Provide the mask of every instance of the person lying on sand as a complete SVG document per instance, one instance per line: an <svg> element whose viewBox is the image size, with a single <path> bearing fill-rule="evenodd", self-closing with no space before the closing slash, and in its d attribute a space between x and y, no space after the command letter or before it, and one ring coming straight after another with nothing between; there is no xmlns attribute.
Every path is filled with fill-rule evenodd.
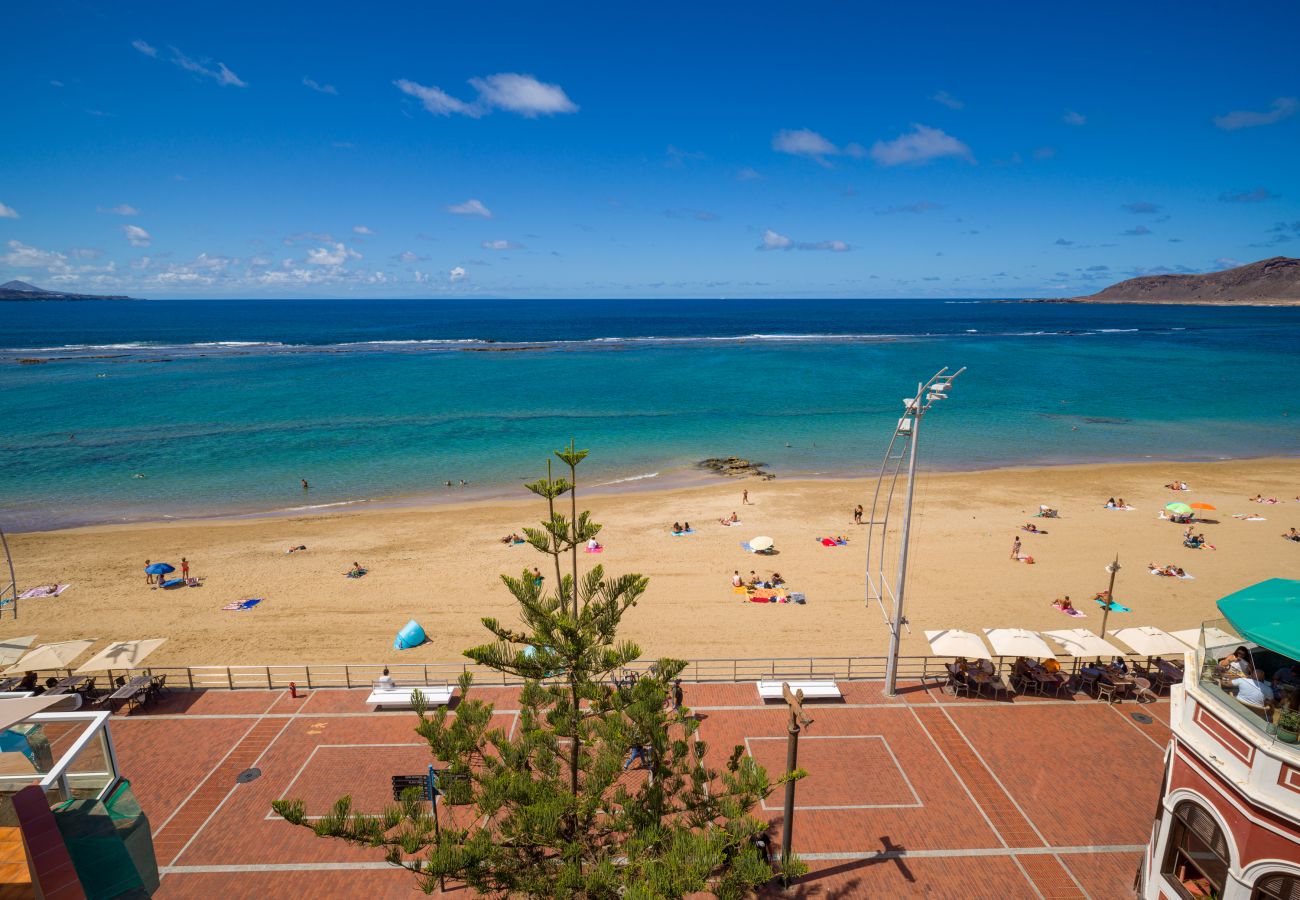
<svg viewBox="0 0 1300 900"><path fill-rule="evenodd" d="M1176 491L1187 491L1189 489L1185 481L1176 480L1163 486L1168 489Z"/></svg>
<svg viewBox="0 0 1300 900"><path fill-rule="evenodd" d="M351 569L344 574L348 577L356 578L361 577L366 574L368 570L362 566L359 562L354 561Z"/></svg>
<svg viewBox="0 0 1300 900"><path fill-rule="evenodd" d="M296 552L303 551L307 549L306 545L299 545L288 548L285 552L287 554L291 554Z"/></svg>
<svg viewBox="0 0 1300 900"><path fill-rule="evenodd" d="M1021 526L1021 530L1033 534L1048 534L1047 530L1041 530L1031 523Z"/></svg>
<svg viewBox="0 0 1300 900"><path fill-rule="evenodd" d="M1296 528L1292 527L1288 532L1282 535L1285 539L1300 542L1300 532L1297 532Z"/></svg>
<svg viewBox="0 0 1300 900"><path fill-rule="evenodd" d="M739 521L737 513L733 511L730 517L723 517L719 519L720 524L728 526L738 523Z"/></svg>
<svg viewBox="0 0 1300 900"><path fill-rule="evenodd" d="M1052 605L1061 611L1065 612L1075 610L1068 594L1063 597L1053 601Z"/></svg>

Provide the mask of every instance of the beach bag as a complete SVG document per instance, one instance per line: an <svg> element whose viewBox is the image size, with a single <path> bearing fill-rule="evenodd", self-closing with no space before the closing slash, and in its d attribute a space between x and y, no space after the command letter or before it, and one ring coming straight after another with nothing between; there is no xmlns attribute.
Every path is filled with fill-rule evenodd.
<svg viewBox="0 0 1300 900"><path fill-rule="evenodd" d="M806 604L806 598L804 593L797 592L793 592L789 595L790 601L800 605Z"/></svg>

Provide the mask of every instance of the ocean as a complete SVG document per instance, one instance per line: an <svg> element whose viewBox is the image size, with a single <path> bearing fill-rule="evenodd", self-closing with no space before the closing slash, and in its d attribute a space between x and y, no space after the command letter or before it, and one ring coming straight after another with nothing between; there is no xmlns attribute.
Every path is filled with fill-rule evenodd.
<svg viewBox="0 0 1300 900"><path fill-rule="evenodd" d="M537 301L457 299L453 300L223 300L0 303L0 528L17 531L85 524L520 494L519 484L543 471L547 454L572 439L593 453L584 470L586 485L613 489L677 484L707 478L694 467L702 457L737 455L766 463L777 476L874 476L904 398L939 367L968 368L925 424L921 461L932 469L968 469L1030 464L1296 455L1300 435L1295 369L1300 359L1300 309L1090 305L938 300L753 300Z"/></svg>

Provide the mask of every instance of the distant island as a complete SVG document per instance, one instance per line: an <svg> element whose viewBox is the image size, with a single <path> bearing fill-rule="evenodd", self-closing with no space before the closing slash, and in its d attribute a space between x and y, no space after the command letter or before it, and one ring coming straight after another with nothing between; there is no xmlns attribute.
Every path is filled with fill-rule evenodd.
<svg viewBox="0 0 1300 900"><path fill-rule="evenodd" d="M1095 294L1082 297L1038 300L1033 302L1184 304L1284 306L1300 305L1300 258L1275 257L1222 271L1200 275L1163 274L1134 278L1117 283Z"/></svg>
<svg viewBox="0 0 1300 900"><path fill-rule="evenodd" d="M0 301L58 301L127 300L137 299L124 295L95 295L46 290L21 281L12 280L0 285Z"/></svg>

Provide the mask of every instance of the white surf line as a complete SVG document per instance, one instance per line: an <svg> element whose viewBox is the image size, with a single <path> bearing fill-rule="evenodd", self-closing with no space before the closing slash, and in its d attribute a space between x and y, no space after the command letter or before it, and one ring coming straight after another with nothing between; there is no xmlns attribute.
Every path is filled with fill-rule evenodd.
<svg viewBox="0 0 1300 900"><path fill-rule="evenodd" d="M965 782L939 746L914 709L909 706L918 727L934 747L935 751L949 769L955 779L967 795L975 809L980 813L997 839L1005 848L1009 846L1003 837L1000 831L992 821Z"/></svg>
<svg viewBox="0 0 1300 900"><path fill-rule="evenodd" d="M814 861L890 860L899 859L934 859L1055 855L1079 855L1103 853L1137 853L1146 849L1146 845L1083 845L1052 848L1040 847L972 848L945 850L934 849L926 850L848 851L797 854L800 859ZM386 862L306 862L296 863L185 865L160 867L160 874L231 874L269 872L354 871L395 870L399 868Z"/></svg>
<svg viewBox="0 0 1300 900"><path fill-rule="evenodd" d="M1045 837L1024 809L1004 784L971 741L965 735L957 724L944 708L943 713L954 729L975 755L999 787L1003 791L1037 836L1043 841L1044 845L1050 846L1050 842Z"/></svg>

